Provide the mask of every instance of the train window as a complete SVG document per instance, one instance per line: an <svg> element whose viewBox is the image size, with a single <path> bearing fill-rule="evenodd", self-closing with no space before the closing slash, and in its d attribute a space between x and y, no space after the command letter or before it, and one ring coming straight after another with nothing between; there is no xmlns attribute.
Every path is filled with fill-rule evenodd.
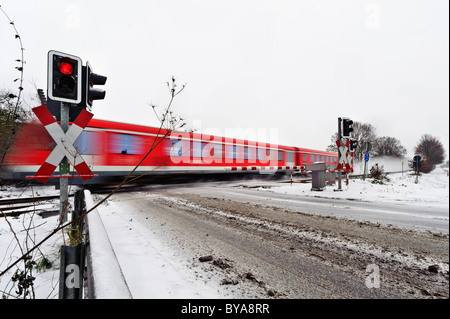
<svg viewBox="0 0 450 319"><path fill-rule="evenodd" d="M236 159L236 146L234 145L225 145L225 154L227 159Z"/></svg>
<svg viewBox="0 0 450 319"><path fill-rule="evenodd" d="M284 159L284 155L283 157L284 152L280 150L278 152L278 161L283 161Z"/></svg>
<svg viewBox="0 0 450 319"><path fill-rule="evenodd" d="M170 155L172 157L189 157L190 147L190 142L185 140L171 140Z"/></svg>
<svg viewBox="0 0 450 319"><path fill-rule="evenodd" d="M244 158L245 160L249 156L249 152L247 147L242 146L238 145L225 145L225 159L233 160L237 160L237 163L244 163ZM222 158L222 157L221 153L220 156L215 157L217 158ZM230 160L225 162L230 163ZM250 156L251 158L251 153Z"/></svg>
<svg viewBox="0 0 450 319"><path fill-rule="evenodd" d="M201 158L202 156L202 151L201 142L192 142L192 157L195 158Z"/></svg>
<svg viewBox="0 0 450 319"><path fill-rule="evenodd" d="M250 161L254 163L256 159L256 149L254 148L245 147L244 150L244 159Z"/></svg>
<svg viewBox="0 0 450 319"><path fill-rule="evenodd" d="M171 141L170 154L171 157L177 157L182 156L182 144L178 142L181 142L179 141Z"/></svg>
<svg viewBox="0 0 450 319"><path fill-rule="evenodd" d="M261 161L266 161L270 159L271 151L270 149L258 149L258 160Z"/></svg>
<svg viewBox="0 0 450 319"><path fill-rule="evenodd" d="M79 137L74 144L74 146L77 150L79 154L84 155L96 155L101 154L101 150L100 133L96 132L87 131L83 131Z"/></svg>
<svg viewBox="0 0 450 319"><path fill-rule="evenodd" d="M244 146L238 145L236 147L236 157L237 163L244 163L245 154L245 150Z"/></svg>
<svg viewBox="0 0 450 319"><path fill-rule="evenodd" d="M222 158L222 145L218 144L208 143L203 142L201 143L202 153L202 158L213 158L217 159Z"/></svg>
<svg viewBox="0 0 450 319"><path fill-rule="evenodd" d="M303 162L307 162L307 154L305 153L303 153Z"/></svg>
<svg viewBox="0 0 450 319"><path fill-rule="evenodd" d="M213 144L214 152L214 158L218 159L222 159L223 155L223 146L220 144Z"/></svg>
<svg viewBox="0 0 450 319"><path fill-rule="evenodd" d="M110 153L131 155L142 154L142 138L138 136L126 134L119 134L113 133L110 140L111 141L110 148Z"/></svg>
<svg viewBox="0 0 450 319"><path fill-rule="evenodd" d="M294 161L294 153L292 152L288 152L288 157L287 161L290 163L293 163Z"/></svg>
<svg viewBox="0 0 450 319"><path fill-rule="evenodd" d="M210 158L214 156L214 149L211 144L204 142L201 143L202 154L202 158Z"/></svg>

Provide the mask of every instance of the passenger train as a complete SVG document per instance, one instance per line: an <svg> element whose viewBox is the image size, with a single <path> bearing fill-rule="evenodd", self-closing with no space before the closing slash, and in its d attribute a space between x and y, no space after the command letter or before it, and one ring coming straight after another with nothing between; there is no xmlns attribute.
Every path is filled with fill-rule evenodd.
<svg viewBox="0 0 450 319"><path fill-rule="evenodd" d="M151 178L163 181L173 177L226 176L269 174L288 174L301 169L303 165L315 162L324 162L330 165L337 165L338 155L334 153L295 147L270 144L204 134L162 130L158 128L109 121L97 119L92 119L75 143L74 146L96 176L85 183L92 184L120 181L132 171L138 163L142 162L132 175L137 176L145 175L146 179ZM24 180L35 174L55 147L55 143L41 123L29 123L24 125L4 161L0 174L3 179L14 180ZM70 183L84 184L85 182L75 174ZM57 184L57 178L52 178L49 183ZM142 161L153 145L153 151ZM56 170L54 175L60 174Z"/></svg>

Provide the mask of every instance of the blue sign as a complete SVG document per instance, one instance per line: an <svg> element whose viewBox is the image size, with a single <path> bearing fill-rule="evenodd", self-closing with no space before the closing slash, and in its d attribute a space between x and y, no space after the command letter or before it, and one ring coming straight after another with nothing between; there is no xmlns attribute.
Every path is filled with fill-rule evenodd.
<svg viewBox="0 0 450 319"><path fill-rule="evenodd" d="M367 153L369 152L365 153L365 162L368 162L369 160L369 153Z"/></svg>

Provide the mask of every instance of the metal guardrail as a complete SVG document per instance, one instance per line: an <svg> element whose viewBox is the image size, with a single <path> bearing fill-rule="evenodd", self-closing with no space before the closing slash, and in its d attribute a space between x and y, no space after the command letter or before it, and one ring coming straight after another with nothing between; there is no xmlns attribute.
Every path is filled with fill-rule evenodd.
<svg viewBox="0 0 450 319"><path fill-rule="evenodd" d="M89 212L84 220L74 227L75 230L69 231L82 231L84 240L77 245L67 246L61 246L61 252L60 279L59 294L59 299L131 299L132 295L129 289L100 216L96 208ZM72 218L75 219L95 206L91 194L88 190L80 191L75 194L75 208Z"/></svg>

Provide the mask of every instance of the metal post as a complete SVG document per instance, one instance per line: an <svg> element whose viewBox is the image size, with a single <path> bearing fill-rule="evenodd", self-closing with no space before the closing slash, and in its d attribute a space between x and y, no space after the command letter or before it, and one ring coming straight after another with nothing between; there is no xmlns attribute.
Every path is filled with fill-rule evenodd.
<svg viewBox="0 0 450 319"><path fill-rule="evenodd" d="M74 221L78 219L85 211L84 206L84 192L82 191L76 191L74 195L74 209L72 212L72 221ZM76 237L78 232L82 232L83 228L83 220L81 220L74 224L73 224L71 232L71 236Z"/></svg>
<svg viewBox="0 0 450 319"><path fill-rule="evenodd" d="M415 183L417 184L418 183L419 171L419 165L417 161L416 168L416 178Z"/></svg>
<svg viewBox="0 0 450 319"><path fill-rule="evenodd" d="M63 223L67 221L68 199L68 178L60 178L60 223ZM61 102L61 127L64 133L67 133L69 126L69 105L65 103ZM59 175L65 175L70 173L70 166L67 157L64 157L59 166Z"/></svg>
<svg viewBox="0 0 450 319"><path fill-rule="evenodd" d="M367 175L366 171L367 173L366 168L367 170L367 161L365 161L364 166L364 171L363 180L365 180L367 176L365 175Z"/></svg>
<svg viewBox="0 0 450 319"><path fill-rule="evenodd" d="M364 182L367 177L367 171L368 167L367 166L368 160L366 160L366 157L365 158L364 169L363 181L364 179ZM365 156L369 156L368 155L369 151L371 150L371 146L370 142L367 142L366 145L366 154Z"/></svg>
<svg viewBox="0 0 450 319"><path fill-rule="evenodd" d="M340 116L338 119L338 136L339 142L341 139L341 133L342 135L341 128L341 124L342 120ZM338 173L338 190L341 191L342 189L341 172L341 170L339 170ZM340 163L340 161L341 155L339 149L338 151L338 163Z"/></svg>
<svg viewBox="0 0 450 319"><path fill-rule="evenodd" d="M61 246L60 259L60 271L59 294L59 299L82 299L83 295L83 275L85 263L85 244L82 243L76 246Z"/></svg>

